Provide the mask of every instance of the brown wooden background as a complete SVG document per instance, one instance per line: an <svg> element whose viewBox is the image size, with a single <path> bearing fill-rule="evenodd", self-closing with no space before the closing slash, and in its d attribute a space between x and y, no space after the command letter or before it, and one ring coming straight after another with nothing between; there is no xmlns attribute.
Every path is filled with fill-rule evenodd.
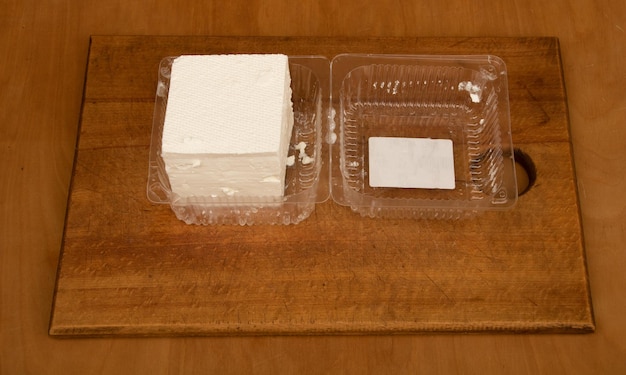
<svg viewBox="0 0 626 375"><path fill-rule="evenodd" d="M469 2L393 1L372 4L354 1L264 1L203 2L177 1L40 2L8 0L1 8L0 43L3 59L0 69L2 111L0 120L0 203L2 218L0 233L0 305L1 373L218 373L414 373L420 371L428 373L625 373L626 299L622 298L626 283L624 241L624 118L626 78L624 74L626 4L614 0L550 1ZM117 34L375 36L558 36L561 46L589 272L597 332L587 335L426 335L334 337L243 337L148 339L55 339L47 336L48 326L85 72L90 34Z"/></svg>

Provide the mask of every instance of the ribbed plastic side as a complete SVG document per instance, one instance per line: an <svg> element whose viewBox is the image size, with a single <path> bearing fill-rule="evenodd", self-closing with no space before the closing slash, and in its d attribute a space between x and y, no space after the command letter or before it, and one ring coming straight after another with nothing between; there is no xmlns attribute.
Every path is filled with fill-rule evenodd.
<svg viewBox="0 0 626 375"><path fill-rule="evenodd" d="M207 225L221 224L238 225L244 226L245 225L264 224L271 225L283 225L296 224L308 218L315 208L315 202L297 204L283 205L282 204L261 206L228 206L222 207L214 205L194 205L192 204L180 205L173 204L171 207L177 218L188 224Z"/></svg>

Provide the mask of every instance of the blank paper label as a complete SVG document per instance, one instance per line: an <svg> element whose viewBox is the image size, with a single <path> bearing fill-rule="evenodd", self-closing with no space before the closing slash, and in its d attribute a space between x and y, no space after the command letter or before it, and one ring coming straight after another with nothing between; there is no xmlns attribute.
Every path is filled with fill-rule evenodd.
<svg viewBox="0 0 626 375"><path fill-rule="evenodd" d="M410 138L386 137L370 137L369 142L369 182L371 187L419 188L430 189L455 189L453 142L448 139Z"/></svg>

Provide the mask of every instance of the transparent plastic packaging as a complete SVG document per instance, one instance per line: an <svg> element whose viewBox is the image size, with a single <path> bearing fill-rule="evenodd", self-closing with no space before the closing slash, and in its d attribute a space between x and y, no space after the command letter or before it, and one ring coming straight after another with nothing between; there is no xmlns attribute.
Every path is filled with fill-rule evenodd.
<svg viewBox="0 0 626 375"><path fill-rule="evenodd" d="M316 204L327 199L327 177L321 181L323 162L323 127L326 123L327 110L323 107L328 101L323 99L329 93L328 73L329 65L328 60L322 57L309 56L301 57L289 57L294 121L289 154L297 154L302 145L306 146L304 151L309 159L307 163L296 162L291 166L286 167L284 199L280 202L266 197L226 198L213 198L208 196L183 198L172 193L161 154L161 144L172 62L175 57L164 58L160 64L151 143L147 195L150 202L170 205L177 218L188 224L237 224L241 225L264 224L295 224L307 218L313 211Z"/></svg>
<svg viewBox="0 0 626 375"><path fill-rule="evenodd" d="M180 198L171 192L160 150L171 66L174 57L165 58L160 64L151 143L147 195L150 202L170 205L176 216L187 224L296 224L308 218L317 204L326 200L330 194L336 203L347 206L362 216L381 218L457 219L488 210L510 209L518 199L510 121L506 66L499 57L488 55L455 56L383 55L342 54L330 61L320 56L289 56L294 122L289 155L297 155L302 145L311 163L296 163L286 170L284 199L278 202L261 197L220 199L207 197ZM454 175L454 188L420 188L374 187L369 184L370 167L369 140L373 137L444 140L451 140ZM402 168L413 168L412 164L397 160Z"/></svg>
<svg viewBox="0 0 626 375"><path fill-rule="evenodd" d="M405 56L344 54L336 57L332 63L332 95L335 108L334 117L338 140L332 148L332 197L337 202L350 207L363 216L409 218L458 218L485 210L509 208L516 202L517 196L511 137L506 69L504 62L496 56ZM453 144L455 187L447 190L438 189L371 187L368 183L369 166L368 141L370 137L395 137L451 140Z"/></svg>

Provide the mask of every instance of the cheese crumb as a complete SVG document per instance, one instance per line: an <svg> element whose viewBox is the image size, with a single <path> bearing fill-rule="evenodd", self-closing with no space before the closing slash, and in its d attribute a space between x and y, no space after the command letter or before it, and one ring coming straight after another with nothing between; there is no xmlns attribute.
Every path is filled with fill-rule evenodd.
<svg viewBox="0 0 626 375"><path fill-rule="evenodd" d="M299 142L294 148L299 151L298 157L302 164L305 165L309 164L313 162L314 162L314 158L306 154L306 148L307 146L305 142Z"/></svg>
<svg viewBox="0 0 626 375"><path fill-rule="evenodd" d="M470 81L461 81L458 86L458 90L463 91L467 91L470 95L470 97L473 103L480 103L482 95L482 89L479 85L475 84Z"/></svg>

